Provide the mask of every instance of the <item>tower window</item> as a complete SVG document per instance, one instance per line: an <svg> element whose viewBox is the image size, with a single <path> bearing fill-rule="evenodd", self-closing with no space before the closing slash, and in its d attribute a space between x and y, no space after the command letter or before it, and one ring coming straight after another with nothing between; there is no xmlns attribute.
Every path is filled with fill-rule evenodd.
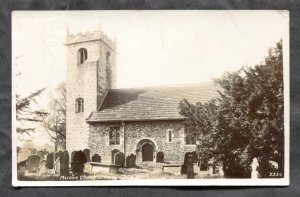
<svg viewBox="0 0 300 197"><path fill-rule="evenodd" d="M109 133L109 144L112 145L119 145L120 143L120 131L119 127L111 127Z"/></svg>
<svg viewBox="0 0 300 197"><path fill-rule="evenodd" d="M77 98L75 104L75 112L78 113L85 111L84 110L84 102L83 98Z"/></svg>
<svg viewBox="0 0 300 197"><path fill-rule="evenodd" d="M80 48L78 51L78 64L81 64L85 62L88 56L87 51L85 48Z"/></svg>

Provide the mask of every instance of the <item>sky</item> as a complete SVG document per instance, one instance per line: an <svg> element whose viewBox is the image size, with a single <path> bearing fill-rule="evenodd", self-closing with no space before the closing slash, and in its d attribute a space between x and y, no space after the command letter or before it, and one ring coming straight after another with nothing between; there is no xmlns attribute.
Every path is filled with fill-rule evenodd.
<svg viewBox="0 0 300 197"><path fill-rule="evenodd" d="M24 96L40 88L47 87L46 93L42 96L40 104L43 108L47 105L47 93L66 77L66 37L67 27L71 34L102 29L102 31L117 42L117 88L193 83L205 82L221 76L226 71L234 71L245 65L251 66L261 63L268 53L268 49L281 39L283 39L283 45L288 44L289 28L289 16L287 11L205 11L195 10L193 11L19 11L13 12L12 23L12 48L13 84L15 92ZM23 74L15 77L19 71Z"/></svg>

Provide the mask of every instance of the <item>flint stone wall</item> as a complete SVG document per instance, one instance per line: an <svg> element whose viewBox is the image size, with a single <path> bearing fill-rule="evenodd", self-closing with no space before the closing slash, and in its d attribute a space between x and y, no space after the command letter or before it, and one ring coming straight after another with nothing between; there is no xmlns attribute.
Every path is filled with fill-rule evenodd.
<svg viewBox="0 0 300 197"><path fill-rule="evenodd" d="M133 153L136 155L136 151L138 143L142 140L145 139L151 140L157 147L154 147L156 152L164 152L164 161L176 161L183 162L185 152L196 151L196 145L186 145L184 138L184 126L183 121L170 121L148 121L130 122L126 122L124 126L125 134L126 145L124 150L124 140L123 127L121 123L96 123L90 124L89 128L89 132L88 147L91 151L91 154L97 154L101 155L103 162L111 162L111 150L117 149L125 153L125 157ZM110 127L120 127L120 145L109 145L109 135ZM170 129L172 132L172 142L168 142L168 132Z"/></svg>

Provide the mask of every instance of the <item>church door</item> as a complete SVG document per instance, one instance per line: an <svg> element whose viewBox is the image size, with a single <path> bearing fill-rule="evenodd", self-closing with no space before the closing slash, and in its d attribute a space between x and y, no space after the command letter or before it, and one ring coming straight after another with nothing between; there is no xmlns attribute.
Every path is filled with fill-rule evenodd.
<svg viewBox="0 0 300 197"><path fill-rule="evenodd" d="M142 158L143 162L146 161L153 161L153 146L150 144L145 144L142 148Z"/></svg>

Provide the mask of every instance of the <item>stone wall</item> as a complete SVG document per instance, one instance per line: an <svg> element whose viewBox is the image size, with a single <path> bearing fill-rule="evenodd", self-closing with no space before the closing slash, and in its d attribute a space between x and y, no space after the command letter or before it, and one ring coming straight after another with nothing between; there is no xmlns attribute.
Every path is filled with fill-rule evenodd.
<svg viewBox="0 0 300 197"><path fill-rule="evenodd" d="M137 153L137 147L140 141L144 140L148 140L152 141L155 145L155 152L164 152L164 161L183 161L185 152L193 151L196 149L195 145L185 145L184 136L184 127L182 121L139 121L135 122L125 122L124 124L118 123L94 123L90 125L89 134L89 141L88 146L91 151L92 155L96 153L102 156L102 161L111 162L111 150L117 149L125 153L125 157L132 153L136 155ZM120 145L109 145L109 127L114 127L116 126L120 126ZM172 140L170 143L168 140L168 131L172 130ZM125 134L125 150L124 147L124 132ZM137 161L141 161L138 157ZM141 156L139 155L136 156L139 157Z"/></svg>

